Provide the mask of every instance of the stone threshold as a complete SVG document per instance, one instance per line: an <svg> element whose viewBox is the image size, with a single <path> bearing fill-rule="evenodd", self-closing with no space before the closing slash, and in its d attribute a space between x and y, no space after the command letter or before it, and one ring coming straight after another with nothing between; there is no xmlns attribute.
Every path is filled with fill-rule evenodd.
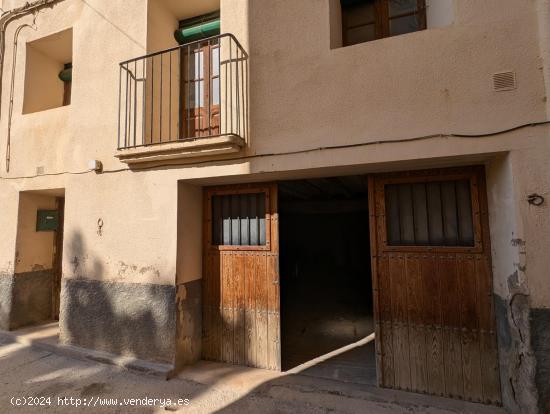
<svg viewBox="0 0 550 414"><path fill-rule="evenodd" d="M74 359L86 361L91 361L115 366L142 374L157 376L166 379L170 379L173 375L174 368L171 364L154 363L130 357L117 355L101 351L98 351L59 343L59 328L58 323L47 323L47 324L25 328L14 331L6 331L0 330L0 340L12 342L53 353L57 355Z"/></svg>

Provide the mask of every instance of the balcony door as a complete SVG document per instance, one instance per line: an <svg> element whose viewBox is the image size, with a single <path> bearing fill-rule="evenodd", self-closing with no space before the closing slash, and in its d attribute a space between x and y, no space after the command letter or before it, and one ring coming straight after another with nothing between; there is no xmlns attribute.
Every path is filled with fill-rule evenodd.
<svg viewBox="0 0 550 414"><path fill-rule="evenodd" d="M182 110L180 135L184 139L220 135L220 48L218 38L193 43L181 50L182 71Z"/></svg>

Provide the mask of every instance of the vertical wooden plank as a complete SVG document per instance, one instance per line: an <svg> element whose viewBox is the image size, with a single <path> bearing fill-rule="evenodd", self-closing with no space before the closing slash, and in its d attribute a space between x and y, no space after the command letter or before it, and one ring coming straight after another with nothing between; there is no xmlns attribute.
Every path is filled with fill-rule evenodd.
<svg viewBox="0 0 550 414"><path fill-rule="evenodd" d="M211 353L213 360L221 361L222 355L221 351L222 341L222 302L221 298L222 286L221 282L222 272L222 259L220 253L218 252L212 255L212 275L210 283L212 287L211 290L212 294L211 309L211 328L212 336Z"/></svg>
<svg viewBox="0 0 550 414"><path fill-rule="evenodd" d="M233 270L233 256L232 252L223 252L221 256L222 264L222 361L230 363L233 363L234 359L234 301Z"/></svg>
<svg viewBox="0 0 550 414"><path fill-rule="evenodd" d="M394 368L394 357L393 346L392 323L391 298L391 283L389 267L389 260L388 256L380 256L379 261L379 281L380 315L380 319L379 323L381 332L380 344L382 364L381 370L382 372L382 386L393 388L396 383Z"/></svg>
<svg viewBox="0 0 550 414"><path fill-rule="evenodd" d="M395 388L397 380L396 381L394 366L393 332L392 322L380 322L381 339L382 365L382 377L383 381L382 386L389 388Z"/></svg>
<svg viewBox="0 0 550 414"><path fill-rule="evenodd" d="M415 255L409 255L407 259L407 280L408 286L407 291L408 295L409 335L410 360L411 374L411 390L418 392L428 392L427 384L426 355L426 343L425 332L423 324L424 322L422 286L422 277L419 258Z"/></svg>
<svg viewBox="0 0 550 414"><path fill-rule="evenodd" d="M256 290L256 347L257 364L256 367L261 368L268 368L268 351L268 333L267 300L267 256L265 252L261 252L256 257L256 282L255 286Z"/></svg>
<svg viewBox="0 0 550 414"><path fill-rule="evenodd" d="M213 360L212 349L212 302L212 267L213 257L209 253L204 258L202 288L202 358L206 360Z"/></svg>
<svg viewBox="0 0 550 414"><path fill-rule="evenodd" d="M246 365L251 366L256 366L256 299L255 290L256 262L255 253L246 253L245 276L245 338L246 360Z"/></svg>
<svg viewBox="0 0 550 414"><path fill-rule="evenodd" d="M443 352L443 340L441 314L441 298L440 281L437 272L437 259L435 255L425 255L421 256L420 265L423 285L425 320L426 325L427 359L427 371L428 393L441 396L445 395L445 382Z"/></svg>
<svg viewBox="0 0 550 414"><path fill-rule="evenodd" d="M462 399L464 395L463 366L462 365L462 333L459 327L444 327L443 332L443 346L445 370L445 395L450 398L457 398Z"/></svg>
<svg viewBox="0 0 550 414"><path fill-rule="evenodd" d="M278 259L278 254L268 254L267 258L268 310L268 368L272 370L280 370L281 366L280 357L280 315L279 311L280 307L279 288Z"/></svg>
<svg viewBox="0 0 550 414"><path fill-rule="evenodd" d="M245 353L245 258L243 252L236 252L233 256L233 270L232 268L234 285L233 287L234 291L234 363L240 365L244 365L246 360Z"/></svg>
<svg viewBox="0 0 550 414"><path fill-rule="evenodd" d="M479 320L480 326L480 346L483 400L488 403L500 403L501 398L499 368L496 334L494 328L495 319L494 315L492 285L490 263L488 258L484 257L475 261L475 267L476 277L479 283L478 296L481 305L479 308L480 316Z"/></svg>
<svg viewBox="0 0 550 414"><path fill-rule="evenodd" d="M376 363L377 385L383 386L382 356L381 341L382 337L381 333L380 316L380 301L379 296L380 292L379 273L379 248L377 227L378 221L382 221L383 217L378 218L377 208L375 186L375 178L371 174L368 178L367 188L368 192L369 214L370 247L371 259L371 273L372 285L373 307L373 315L375 331L375 345Z"/></svg>
<svg viewBox="0 0 550 414"><path fill-rule="evenodd" d="M281 370L282 366L281 361L281 344L280 291L279 254L280 249L279 244L279 226L278 203L278 187L274 183L270 188L270 240L271 252L268 265L269 272L268 281L269 285L268 306L272 316L268 321L269 329L268 335L271 346L269 350L269 359L271 363L270 367L274 370Z"/></svg>
<svg viewBox="0 0 550 414"><path fill-rule="evenodd" d="M427 366L427 362L426 358L427 352L427 348L426 331L423 325L411 325L409 328L409 342L410 354L411 376L411 390L417 392L424 393L428 393Z"/></svg>
<svg viewBox="0 0 550 414"><path fill-rule="evenodd" d="M480 335L481 342L480 350L481 354L482 374L482 381L483 401L489 404L501 404L500 380L499 371L498 357L497 342L495 333L481 332Z"/></svg>
<svg viewBox="0 0 550 414"><path fill-rule="evenodd" d="M458 272L460 287L460 294L461 304L460 311L462 322L462 355L464 379L464 398L469 401L482 402L482 392L479 326L479 313L477 299L477 280L475 272L475 261L473 256L461 255L457 257Z"/></svg>
<svg viewBox="0 0 550 414"><path fill-rule="evenodd" d="M448 254L439 256L438 261L438 274L440 279L441 299L442 324L444 328L444 353L445 375L445 383L446 395L452 398L462 398L464 394L464 387L462 365L461 330L462 325L461 320L460 307L459 284L457 272L457 264L455 255Z"/></svg>
<svg viewBox="0 0 550 414"><path fill-rule="evenodd" d="M393 255L389 254L389 269L391 281L391 288L392 296L391 301L393 336L394 360L395 381L395 387L406 390L410 390L411 386L411 377L409 348L408 325L407 285L406 276L406 256L402 254Z"/></svg>

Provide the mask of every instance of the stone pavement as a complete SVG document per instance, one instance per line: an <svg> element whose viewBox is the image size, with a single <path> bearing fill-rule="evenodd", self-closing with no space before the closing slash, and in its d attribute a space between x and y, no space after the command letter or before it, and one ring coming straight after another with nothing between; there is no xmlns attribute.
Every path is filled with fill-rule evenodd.
<svg viewBox="0 0 550 414"><path fill-rule="evenodd" d="M92 360L76 359L58 352L28 344L16 342L4 335L0 335L0 413L154 413L167 412L190 413L293 413L464 413L503 414L501 409L462 402L333 381L313 378L297 374L286 375L264 371L213 363L203 362L185 371L177 377L168 381L157 375L132 371L114 365L104 364ZM30 402L41 405L16 405Z"/></svg>

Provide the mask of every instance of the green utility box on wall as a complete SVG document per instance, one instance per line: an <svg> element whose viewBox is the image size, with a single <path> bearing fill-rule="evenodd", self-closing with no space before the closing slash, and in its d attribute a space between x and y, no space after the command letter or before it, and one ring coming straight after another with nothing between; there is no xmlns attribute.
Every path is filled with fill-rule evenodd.
<svg viewBox="0 0 550 414"><path fill-rule="evenodd" d="M36 232L44 231L57 231L59 226L59 212L56 210L38 210L37 215Z"/></svg>

